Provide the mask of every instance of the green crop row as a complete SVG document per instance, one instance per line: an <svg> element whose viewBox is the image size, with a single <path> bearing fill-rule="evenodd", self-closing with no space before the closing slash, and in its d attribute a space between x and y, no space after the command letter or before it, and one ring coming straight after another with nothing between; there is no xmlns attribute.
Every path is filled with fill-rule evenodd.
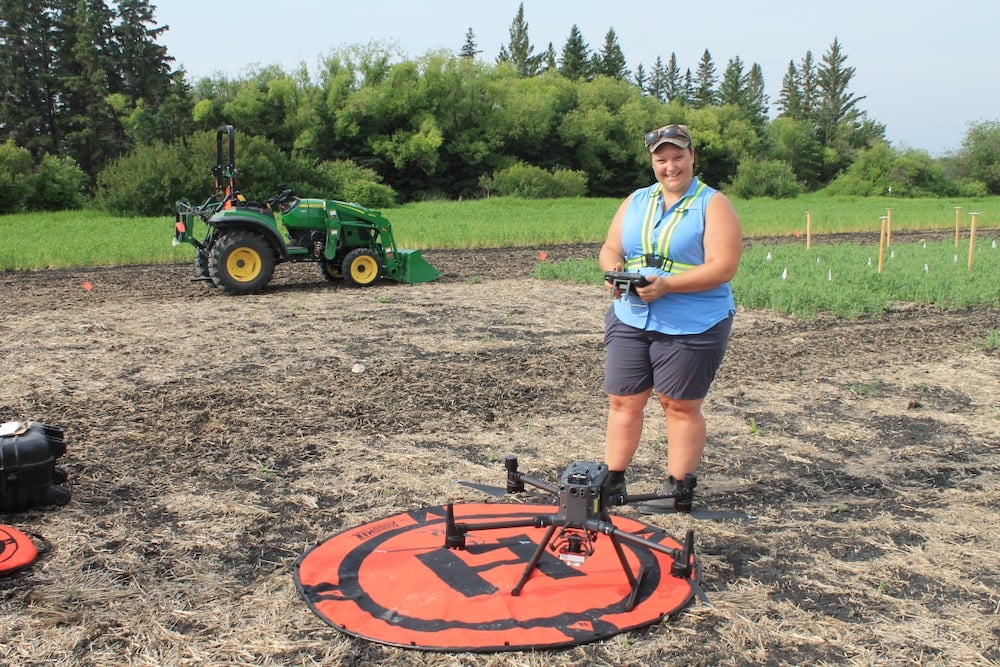
<svg viewBox="0 0 1000 667"><path fill-rule="evenodd" d="M829 244L806 249L804 242L752 246L745 251L739 270L732 283L736 303L746 308L771 310L803 318L812 318L823 312L853 318L917 304L928 304L944 309L959 309L977 306L1000 307L1000 254L997 237L984 236L977 238L970 261L969 240L967 236L956 247L953 241L925 241L894 243L883 248L877 237L872 244ZM537 278L570 281L582 284L602 282L597 259L539 263L534 274Z"/></svg>
<svg viewBox="0 0 1000 667"><path fill-rule="evenodd" d="M835 244L806 249L803 245L783 245L772 247L751 247L745 254L733 286L739 304L752 309L767 309L807 318L824 311L848 317L881 313L890 308L916 304L929 304L945 309L959 309L981 305L1000 306L1000 251L995 238L982 237L977 240L969 269L969 242L967 238L956 247L952 241L895 243L881 251L878 242L869 245Z"/></svg>

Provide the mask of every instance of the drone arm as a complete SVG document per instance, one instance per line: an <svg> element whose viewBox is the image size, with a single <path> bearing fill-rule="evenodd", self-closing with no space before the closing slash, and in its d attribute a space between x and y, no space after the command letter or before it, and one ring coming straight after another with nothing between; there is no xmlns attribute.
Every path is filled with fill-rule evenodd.
<svg viewBox="0 0 1000 667"><path fill-rule="evenodd" d="M481 530L488 530L521 527L542 527L548 524L543 516L536 516L519 519L513 519L502 521L487 522L470 524L464 523L460 523L456 524L456 528L461 532L467 532Z"/></svg>
<svg viewBox="0 0 1000 667"><path fill-rule="evenodd" d="M674 574L680 578L686 578L690 573L690 554L689 549L693 552L694 531L689 531L687 537L687 544L683 550L673 548L621 530L616 527L609 521L587 521L587 528L591 530L605 534L615 539L630 543L668 555L675 561L682 560L687 565L686 572Z"/></svg>
<svg viewBox="0 0 1000 667"><path fill-rule="evenodd" d="M506 493L517 493L525 491L524 485L528 484L554 495L558 495L559 491L558 487L541 481L519 472L518 467L518 461L516 456L510 455L505 457L504 464L507 474Z"/></svg>
<svg viewBox="0 0 1000 667"><path fill-rule="evenodd" d="M467 533L471 531L524 527L533 527L540 528L551 524L551 517L542 515L510 520L476 523L472 524L455 522L453 503L449 503L446 508L446 524L445 547L449 549L465 549L465 538Z"/></svg>
<svg viewBox="0 0 1000 667"><path fill-rule="evenodd" d="M519 479L522 483L527 484L540 489L546 492L554 495L558 495L560 491L559 487L520 473L517 473Z"/></svg>
<svg viewBox="0 0 1000 667"><path fill-rule="evenodd" d="M655 493L633 494L622 497L623 502L619 504L629 504L637 502L641 502L655 500L675 498L677 494L673 492L669 492L667 493Z"/></svg>

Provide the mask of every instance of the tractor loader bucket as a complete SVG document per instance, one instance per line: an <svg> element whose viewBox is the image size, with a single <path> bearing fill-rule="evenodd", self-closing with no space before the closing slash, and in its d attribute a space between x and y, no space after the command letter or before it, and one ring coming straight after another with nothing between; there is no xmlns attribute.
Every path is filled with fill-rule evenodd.
<svg viewBox="0 0 1000 667"><path fill-rule="evenodd" d="M399 282L411 284L429 282L439 278L442 273L423 258L420 250L401 250L397 251L398 267L396 278Z"/></svg>

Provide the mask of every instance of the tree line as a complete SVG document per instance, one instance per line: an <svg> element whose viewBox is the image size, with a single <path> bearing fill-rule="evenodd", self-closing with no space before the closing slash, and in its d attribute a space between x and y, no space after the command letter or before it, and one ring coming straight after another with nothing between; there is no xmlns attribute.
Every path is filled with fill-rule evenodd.
<svg viewBox="0 0 1000 667"><path fill-rule="evenodd" d="M733 57L720 72L707 48L694 69L681 69L675 54L630 72L613 28L594 50L574 24L562 48L534 49L522 4L510 25L509 39L493 63L483 60L471 27L459 49L411 58L391 45L374 42L345 47L323 56L315 74L304 65L290 71L275 65L256 68L234 79L219 75L190 81L159 41L167 26L158 26L149 0L7 0L0 9L0 102L0 211L77 207L91 203L114 212L167 215L179 197L198 198L208 193L215 131L223 123L237 126L237 162L244 191L263 199L282 183L310 196L334 196L379 206L420 199L509 195L532 196L619 196L651 180L640 137L647 129L676 122L690 125L699 150L697 171L708 181L741 196L787 197L823 188L846 194L918 196L1000 194L997 154L1000 122L972 125L960 151L941 160L915 149L897 151L886 143L884 126L867 116L851 86L855 71L836 38L818 60L809 52L788 64L772 119L761 66Z"/></svg>

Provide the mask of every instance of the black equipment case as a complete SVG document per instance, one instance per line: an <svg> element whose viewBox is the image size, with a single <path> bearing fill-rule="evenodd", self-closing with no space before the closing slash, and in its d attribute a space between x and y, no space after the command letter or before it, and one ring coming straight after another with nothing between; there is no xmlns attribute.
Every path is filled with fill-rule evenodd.
<svg viewBox="0 0 1000 667"><path fill-rule="evenodd" d="M35 506L64 505L70 500L71 493L66 483L66 472L56 465L56 459L64 455L66 448L63 429L34 422L7 422L0 425L0 511L16 511Z"/></svg>

